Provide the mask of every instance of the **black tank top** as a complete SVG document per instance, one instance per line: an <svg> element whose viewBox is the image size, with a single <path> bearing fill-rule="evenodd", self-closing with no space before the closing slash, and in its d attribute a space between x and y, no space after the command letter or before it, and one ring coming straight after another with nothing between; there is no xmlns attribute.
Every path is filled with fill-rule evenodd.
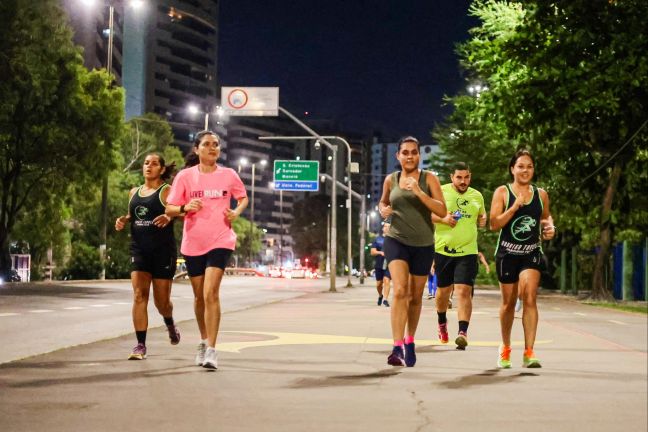
<svg viewBox="0 0 648 432"><path fill-rule="evenodd" d="M500 232L496 253L497 258L506 255L528 255L541 248L541 230L540 221L543 210L543 204L536 186L532 185L533 196L530 202L518 209L508 223L504 226ZM507 203L504 212L512 206L516 199L510 185L506 185L507 191Z"/></svg>
<svg viewBox="0 0 648 432"><path fill-rule="evenodd" d="M139 187L132 197L129 203L130 224L131 234L131 253L152 252L163 249L170 250L175 252L176 246L172 222L163 228L156 227L153 223L154 219L165 212L165 207L162 203L160 193L170 185L163 183L155 192L148 196L141 196L141 190L143 185Z"/></svg>

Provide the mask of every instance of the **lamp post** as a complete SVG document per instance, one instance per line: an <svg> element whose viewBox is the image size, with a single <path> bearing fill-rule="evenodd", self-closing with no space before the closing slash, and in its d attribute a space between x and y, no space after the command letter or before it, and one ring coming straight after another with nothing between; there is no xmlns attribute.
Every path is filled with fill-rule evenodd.
<svg viewBox="0 0 648 432"><path fill-rule="evenodd" d="M267 164L267 160L263 159L258 162L251 163L251 177L252 175L251 184L251 203L250 226L249 240L248 261L251 266L252 260L252 245L254 224L255 208L255 178L256 164L259 163L264 168ZM239 173L241 170L241 166L245 167L250 162L245 158L241 158L239 161Z"/></svg>
<svg viewBox="0 0 648 432"><path fill-rule="evenodd" d="M188 112L193 115L200 114L204 114L204 130L209 130L209 117L211 113L209 109L204 111L203 111L195 104L190 104L187 108ZM215 114L219 119L223 117L224 111L221 106L217 106Z"/></svg>

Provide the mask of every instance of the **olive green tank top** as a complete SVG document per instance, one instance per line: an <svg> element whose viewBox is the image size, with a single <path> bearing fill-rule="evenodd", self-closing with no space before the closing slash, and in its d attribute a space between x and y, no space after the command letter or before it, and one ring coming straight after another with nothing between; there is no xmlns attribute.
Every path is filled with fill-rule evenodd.
<svg viewBox="0 0 648 432"><path fill-rule="evenodd" d="M434 243L434 227L431 217L431 212L415 194L411 191L405 190L400 188L399 183L401 172L395 172L391 174L391 188L389 197L391 205L393 211L390 230L386 235L393 238L406 245L419 247L424 246L432 246ZM430 192L426 181L427 171L421 170L419 177L419 188L430 197Z"/></svg>

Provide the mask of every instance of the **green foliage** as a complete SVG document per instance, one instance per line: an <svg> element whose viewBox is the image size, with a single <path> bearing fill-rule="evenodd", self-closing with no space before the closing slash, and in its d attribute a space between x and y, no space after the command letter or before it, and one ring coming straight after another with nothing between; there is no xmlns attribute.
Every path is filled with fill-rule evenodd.
<svg viewBox="0 0 648 432"><path fill-rule="evenodd" d="M536 182L549 192L552 202L552 211L561 235L555 242L565 247L579 242L586 250L598 245L606 251L609 244L603 232L610 232L614 241L626 238L637 238L648 231L646 155L648 151L648 134L645 129L633 137L647 119L648 105L648 34L645 30L648 3L637 1L619 2L578 0L563 2L540 0L518 3L490 0L473 2L471 12L482 24L471 31L471 39L457 48L469 82L486 86L487 90L472 96L460 94L448 99L455 109L452 115L433 132L445 155L435 166L444 175L450 162L464 160L472 166L475 187L482 190L488 203L494 188L508 180L507 163L517 147L524 146L536 154ZM618 185L611 174L613 164L622 169ZM611 199L608 206L602 199L607 190ZM603 265L606 260L601 259L597 266Z"/></svg>
<svg viewBox="0 0 648 432"><path fill-rule="evenodd" d="M242 217L238 217L232 224L232 228L237 236L236 248L235 253L246 262L249 256L254 261L261 249L262 244L263 232L256 224L252 225L250 221Z"/></svg>
<svg viewBox="0 0 648 432"><path fill-rule="evenodd" d="M68 263L64 271L63 270L64 279L97 279L102 268L101 265L99 253L97 248L81 242L75 242L72 247L72 253Z"/></svg>
<svg viewBox="0 0 648 432"><path fill-rule="evenodd" d="M0 242L1 254L0 267L8 266L6 253L8 242L19 219L26 218L22 212L42 208L40 201L50 202L55 210L63 208L63 199L49 199L48 195L63 196L69 193L72 182L79 186L91 182L113 166L113 143L120 131L123 112L123 91L111 85L111 77L105 72L95 71L89 72L84 68L79 49L71 42L71 32L57 0L37 1L18 0L3 3L2 25L0 29L0 158L0 177L3 183L0 193ZM63 220L56 216L50 223L61 224Z"/></svg>

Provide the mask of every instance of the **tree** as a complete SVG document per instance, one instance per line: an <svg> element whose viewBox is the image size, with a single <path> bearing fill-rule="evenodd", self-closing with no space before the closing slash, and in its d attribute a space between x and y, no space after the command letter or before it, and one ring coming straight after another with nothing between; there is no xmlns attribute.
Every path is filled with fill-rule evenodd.
<svg viewBox="0 0 648 432"><path fill-rule="evenodd" d="M457 48L461 61L471 80L478 80L489 89L473 98L459 95L451 99L457 110L436 134L445 141L444 149L454 157L448 138L439 136L453 129L460 131L466 139L461 143L467 154L478 154L489 161L495 155L505 162L518 145L532 148L540 157L539 171L545 187L549 190L560 227L586 247L598 249L593 277L592 297L610 298L604 275L612 241L637 236L648 229L644 192L647 188L645 165L648 143L645 125L648 102L648 59L645 55L648 45L644 19L648 11L648 3L641 1L576 0L571 2L539 0L520 3L486 0L473 3L470 11L483 22L471 32L471 39Z"/></svg>
<svg viewBox="0 0 648 432"><path fill-rule="evenodd" d="M113 164L111 143L119 134L123 112L123 94L121 89L112 86L110 75L101 71L89 72L84 68L80 51L71 41L72 33L56 0L29 1L25 0L2 2L0 33L0 149L0 251L0 269L9 268L8 247L12 232L23 211L28 211L46 196L64 196L72 182L89 182L101 177ZM50 223L61 223L60 217ZM62 203L60 199L55 201L57 206Z"/></svg>

